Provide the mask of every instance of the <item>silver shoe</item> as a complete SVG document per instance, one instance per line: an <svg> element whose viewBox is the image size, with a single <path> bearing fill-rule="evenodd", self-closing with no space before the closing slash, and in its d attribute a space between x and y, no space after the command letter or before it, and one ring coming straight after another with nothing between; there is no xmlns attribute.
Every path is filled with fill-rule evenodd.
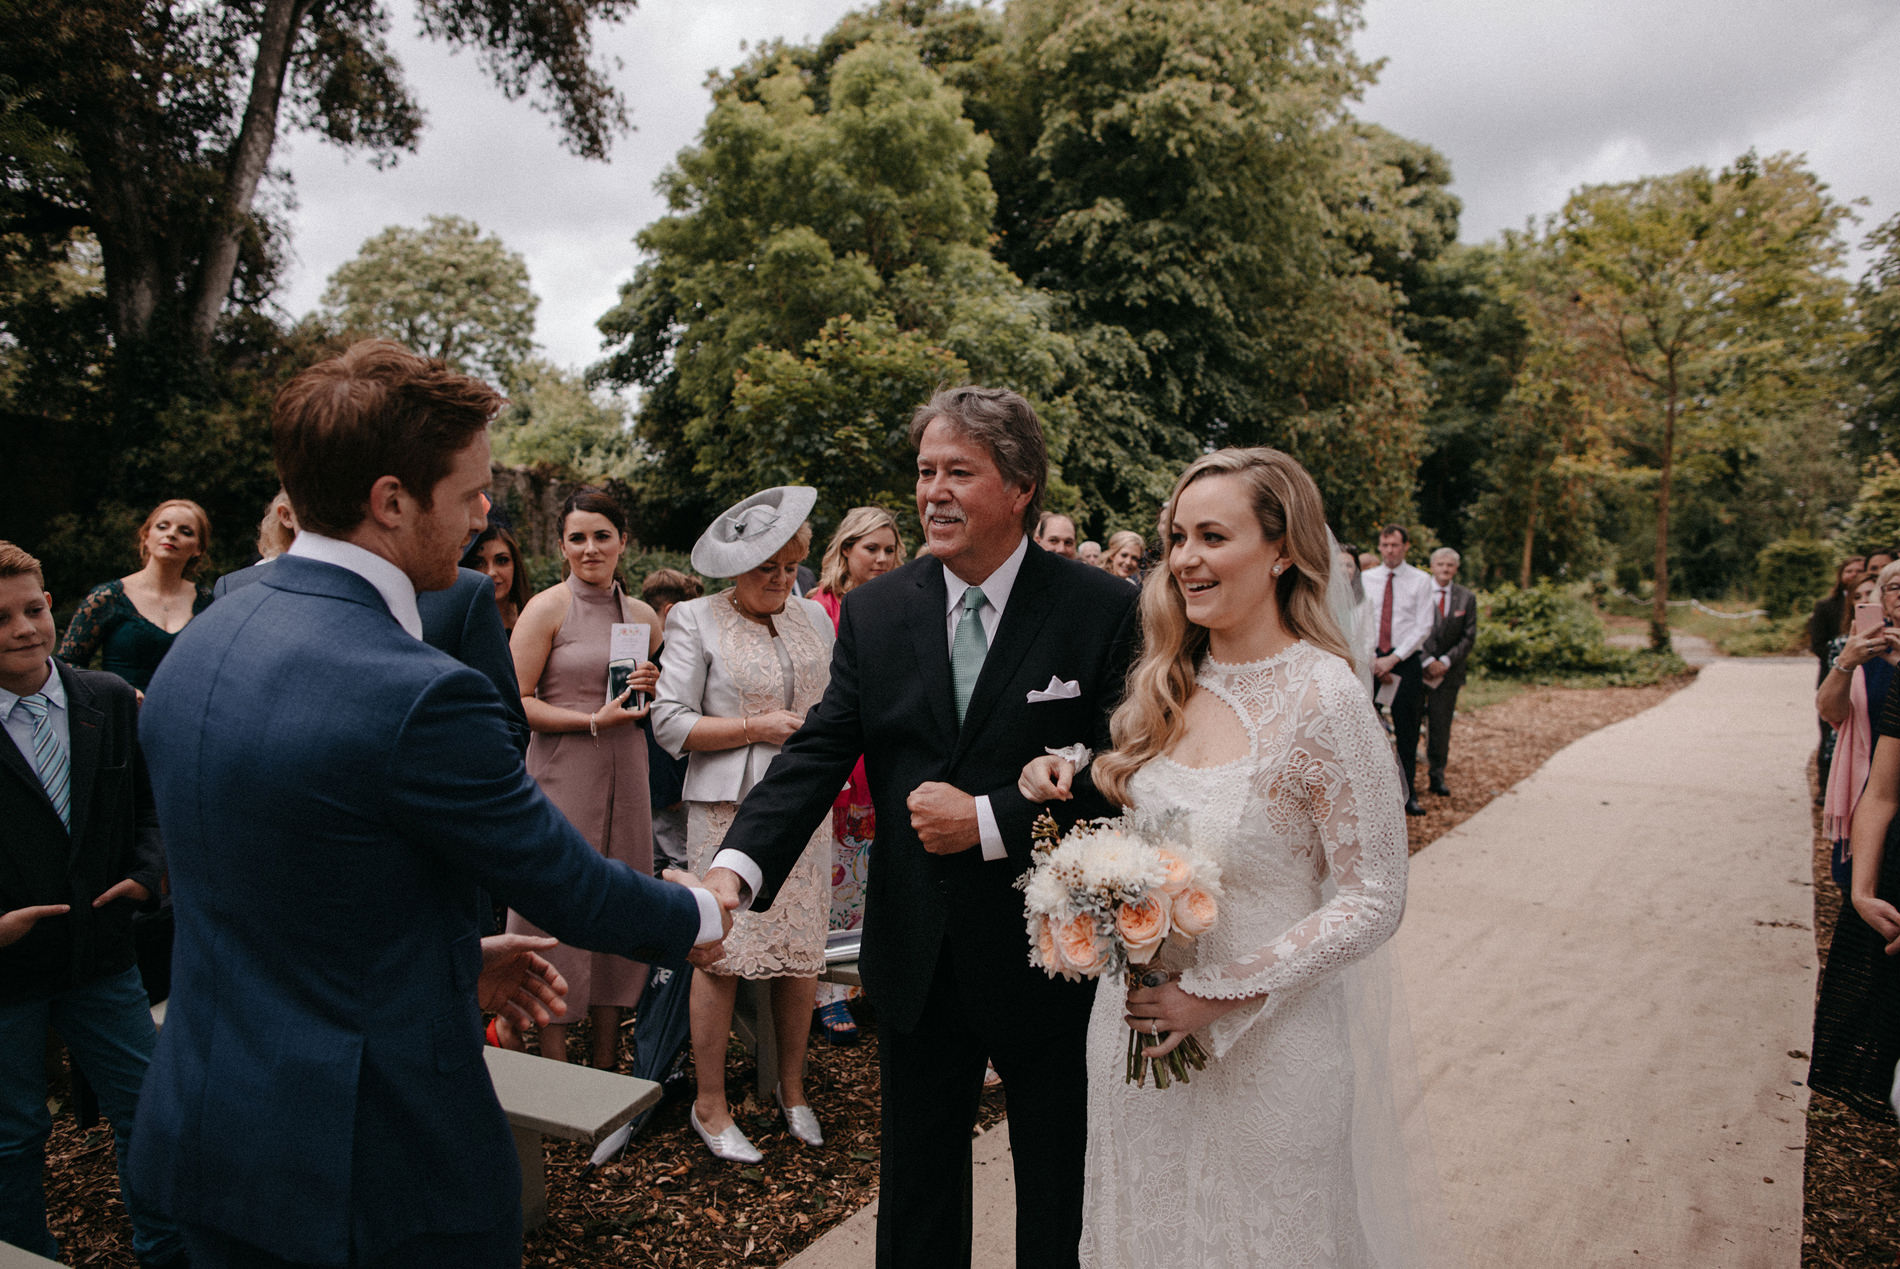
<svg viewBox="0 0 1900 1269"><path fill-rule="evenodd" d="M761 1162L763 1158L762 1152L756 1149L735 1122L717 1135L710 1133L697 1118L696 1107L690 1107L689 1112L689 1122L707 1147L720 1160L751 1164Z"/></svg>
<svg viewBox="0 0 1900 1269"><path fill-rule="evenodd" d="M809 1105L787 1106L779 1089L775 1086L774 1095L784 1115L788 1130L795 1138L812 1147L819 1147L825 1144L818 1119Z"/></svg>

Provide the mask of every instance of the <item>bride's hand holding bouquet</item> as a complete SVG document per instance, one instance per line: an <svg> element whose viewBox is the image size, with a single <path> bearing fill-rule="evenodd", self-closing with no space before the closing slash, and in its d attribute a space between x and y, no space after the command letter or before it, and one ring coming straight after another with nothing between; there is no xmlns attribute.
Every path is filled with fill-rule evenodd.
<svg viewBox="0 0 1900 1269"><path fill-rule="evenodd" d="M1053 820L1044 815L1033 830L1038 840L1035 864L1016 883L1024 892L1031 962L1051 975L1079 981L1123 971L1129 991L1127 1081L1143 1083L1151 1066L1160 1088L1206 1066L1206 1051L1190 1032L1233 1007L1232 1002L1200 1001L1181 990L1154 962L1168 944L1181 947L1210 928L1218 915L1219 871L1216 865L1169 838L1165 828L1136 827L1128 817L1085 822L1061 837ZM1072 775L1073 763L1057 758L1053 767L1034 762L1023 774L1024 793Z"/></svg>

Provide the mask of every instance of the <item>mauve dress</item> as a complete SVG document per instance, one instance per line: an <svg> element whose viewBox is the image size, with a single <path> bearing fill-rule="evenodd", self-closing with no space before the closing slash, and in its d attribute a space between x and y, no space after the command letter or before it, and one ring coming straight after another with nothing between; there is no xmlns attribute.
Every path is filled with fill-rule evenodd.
<svg viewBox="0 0 1900 1269"><path fill-rule="evenodd" d="M642 727L627 724L590 736L587 732L533 733L526 756L527 769L546 795L597 850L646 874L653 870L646 736ZM620 589L605 596L570 576L565 582L573 598L552 645L536 691L537 698L558 707L592 713L605 702L611 625L623 621ZM647 965L617 956L560 945L544 953L569 983L565 1021L571 1023L589 1006L636 1006L647 979ZM506 926L508 933L544 933L511 909Z"/></svg>

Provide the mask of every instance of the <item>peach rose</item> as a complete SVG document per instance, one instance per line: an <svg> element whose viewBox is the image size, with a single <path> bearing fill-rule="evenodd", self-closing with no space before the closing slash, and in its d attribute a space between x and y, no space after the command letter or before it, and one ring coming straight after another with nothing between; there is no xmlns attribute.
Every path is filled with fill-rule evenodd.
<svg viewBox="0 0 1900 1269"><path fill-rule="evenodd" d="M1162 864L1166 871L1166 877L1159 887L1161 893L1171 898L1182 892L1192 879L1192 869L1188 862L1173 852L1162 847L1158 852Z"/></svg>
<svg viewBox="0 0 1900 1269"><path fill-rule="evenodd" d="M1146 964L1170 930L1169 903L1163 894L1153 893L1137 902L1122 903L1116 910L1117 929L1132 964Z"/></svg>
<svg viewBox="0 0 1900 1269"><path fill-rule="evenodd" d="M1205 932L1214 924L1218 914L1217 902L1211 893L1199 887L1192 887L1174 899L1172 915L1174 927L1185 936L1196 937Z"/></svg>
<svg viewBox="0 0 1900 1269"><path fill-rule="evenodd" d="M1107 963L1109 946L1096 932L1092 916L1086 913L1081 913L1058 925L1054 931L1054 941L1062 963L1066 968L1082 975L1091 977L1100 973Z"/></svg>
<svg viewBox="0 0 1900 1269"><path fill-rule="evenodd" d="M1036 920L1034 932L1036 949L1042 966L1051 973L1058 972L1062 969L1063 964L1057 948L1055 933L1051 919L1045 915Z"/></svg>

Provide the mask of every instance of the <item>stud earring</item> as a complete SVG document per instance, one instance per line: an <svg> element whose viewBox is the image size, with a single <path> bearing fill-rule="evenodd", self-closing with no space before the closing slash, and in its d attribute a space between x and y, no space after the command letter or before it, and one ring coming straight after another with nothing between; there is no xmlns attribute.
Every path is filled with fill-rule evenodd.
<svg viewBox="0 0 1900 1269"><path fill-rule="evenodd" d="M1285 560L1281 559L1274 564L1270 571L1272 576L1277 577L1281 575L1284 571L1286 566Z"/></svg>

